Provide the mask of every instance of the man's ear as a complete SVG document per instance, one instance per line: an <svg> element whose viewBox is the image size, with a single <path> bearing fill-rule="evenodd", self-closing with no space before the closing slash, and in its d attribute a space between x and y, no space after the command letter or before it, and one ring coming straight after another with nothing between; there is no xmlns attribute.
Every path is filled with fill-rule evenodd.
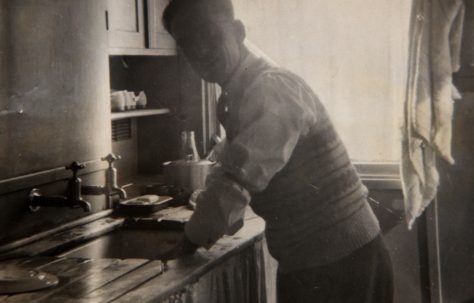
<svg viewBox="0 0 474 303"><path fill-rule="evenodd" d="M238 40L241 44L245 39L246 35L245 27L241 21L239 20L234 20L233 23L233 29Z"/></svg>

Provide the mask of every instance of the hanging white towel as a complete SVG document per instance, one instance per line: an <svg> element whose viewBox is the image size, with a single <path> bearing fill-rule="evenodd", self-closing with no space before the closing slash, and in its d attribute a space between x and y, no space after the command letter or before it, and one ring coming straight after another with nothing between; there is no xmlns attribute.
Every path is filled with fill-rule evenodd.
<svg viewBox="0 0 474 303"><path fill-rule="evenodd" d="M450 163L454 163L451 153L451 141L453 106L453 100L460 96L452 82L452 73L458 70L460 65L460 49L464 11L464 4L462 0L416 0L413 6L408 83L403 132L401 168L406 217L410 229L415 220L436 196L439 179L435 161L437 155Z"/></svg>

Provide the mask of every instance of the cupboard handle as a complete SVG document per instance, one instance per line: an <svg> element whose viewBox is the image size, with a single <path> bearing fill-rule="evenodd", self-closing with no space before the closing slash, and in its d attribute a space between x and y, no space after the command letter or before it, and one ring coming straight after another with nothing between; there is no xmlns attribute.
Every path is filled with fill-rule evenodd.
<svg viewBox="0 0 474 303"><path fill-rule="evenodd" d="M109 28L109 17L108 10L105 11L105 17L106 29L108 32Z"/></svg>

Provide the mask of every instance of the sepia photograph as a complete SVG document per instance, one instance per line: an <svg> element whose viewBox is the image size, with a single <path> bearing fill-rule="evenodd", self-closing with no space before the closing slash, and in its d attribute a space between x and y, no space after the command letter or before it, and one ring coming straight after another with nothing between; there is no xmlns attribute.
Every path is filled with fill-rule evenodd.
<svg viewBox="0 0 474 303"><path fill-rule="evenodd" d="M0 0L0 302L18 303L458 303L474 303L474 0Z"/></svg>

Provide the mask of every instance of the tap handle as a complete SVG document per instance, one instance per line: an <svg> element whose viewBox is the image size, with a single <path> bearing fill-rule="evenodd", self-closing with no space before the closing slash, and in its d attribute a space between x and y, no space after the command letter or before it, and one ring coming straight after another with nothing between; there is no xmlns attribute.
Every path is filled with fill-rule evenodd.
<svg viewBox="0 0 474 303"><path fill-rule="evenodd" d="M73 173L73 178L77 178L77 172L81 169L85 168L86 166L85 164L74 161L69 165L65 167L67 170L71 170Z"/></svg>
<svg viewBox="0 0 474 303"><path fill-rule="evenodd" d="M113 153L109 153L107 156L102 158L102 161L107 161L109 164L109 168L113 167L113 163L117 160L120 160L121 158L121 156Z"/></svg>

